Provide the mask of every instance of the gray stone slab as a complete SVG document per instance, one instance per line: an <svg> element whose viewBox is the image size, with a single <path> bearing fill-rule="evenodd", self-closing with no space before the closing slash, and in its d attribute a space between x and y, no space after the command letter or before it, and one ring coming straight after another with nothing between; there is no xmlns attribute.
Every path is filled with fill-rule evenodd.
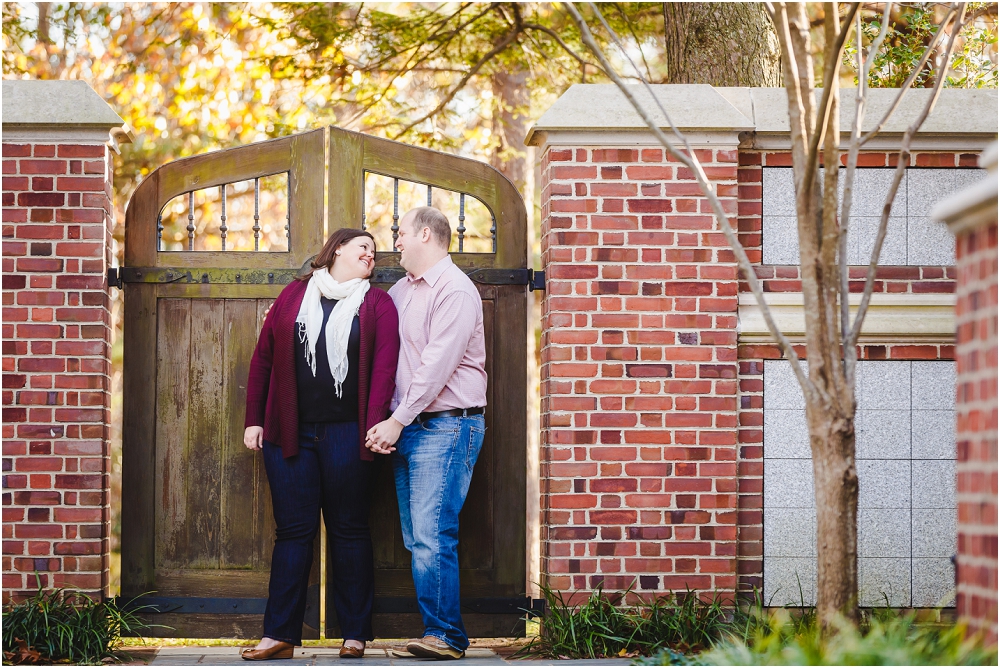
<svg viewBox="0 0 1000 668"><path fill-rule="evenodd" d="M914 511L912 521L912 557L939 557L950 558L957 550L957 513L955 509L923 509Z"/></svg>
<svg viewBox="0 0 1000 668"><path fill-rule="evenodd" d="M950 195L960 191L983 179L986 174L985 170L975 169L936 168L932 169L908 168L906 175L907 186L906 215L911 218L919 218L930 217L933 206Z"/></svg>
<svg viewBox="0 0 1000 668"><path fill-rule="evenodd" d="M780 167L764 167L762 171L762 212L764 216L796 216L795 194L793 169Z"/></svg>
<svg viewBox="0 0 1000 668"><path fill-rule="evenodd" d="M912 366L912 408L917 409L937 409L954 410L955 404L956 370L955 361L913 361Z"/></svg>
<svg viewBox="0 0 1000 668"><path fill-rule="evenodd" d="M927 508L948 509L956 507L956 469L954 460L913 460L912 465L912 491L913 509L920 509Z"/></svg>
<svg viewBox="0 0 1000 668"><path fill-rule="evenodd" d="M764 508L764 558L771 556L784 557L816 557L816 514L814 509L782 508Z"/></svg>
<svg viewBox="0 0 1000 668"><path fill-rule="evenodd" d="M790 459L792 458L807 459L811 457L808 429L804 409L767 409L764 413L764 458Z"/></svg>
<svg viewBox="0 0 1000 668"><path fill-rule="evenodd" d="M911 411L903 409L859 409L856 413L855 429L856 433L856 458L861 459L909 459L911 450Z"/></svg>
<svg viewBox="0 0 1000 668"><path fill-rule="evenodd" d="M906 607L910 605L911 595L910 558L858 558L859 604L866 607L883 607L887 604L892 607Z"/></svg>
<svg viewBox="0 0 1000 668"><path fill-rule="evenodd" d="M857 401L859 409L910 409L910 363L906 361L877 361L865 360L857 364Z"/></svg>
<svg viewBox="0 0 1000 668"><path fill-rule="evenodd" d="M762 219L762 262L766 265L800 265L797 223L796 218L792 216L778 216L765 214Z"/></svg>
<svg viewBox="0 0 1000 668"><path fill-rule="evenodd" d="M916 459L956 459L955 420L955 412L950 410L915 409L911 411L912 437L912 456Z"/></svg>
<svg viewBox="0 0 1000 668"><path fill-rule="evenodd" d="M911 462L907 460L857 460L856 465L859 481L859 509L906 509L910 507L910 470Z"/></svg>
<svg viewBox="0 0 1000 668"><path fill-rule="evenodd" d="M955 607L955 581L954 568L949 558L913 558L912 563L912 606L917 607Z"/></svg>
<svg viewBox="0 0 1000 668"><path fill-rule="evenodd" d="M891 168L858 168L855 173L851 210L852 222L854 216L873 217L881 217L893 178L895 169ZM906 213L907 183L905 175L899 186L890 211L890 216L896 216L905 217ZM840 172L838 197L842 200L846 169L841 167Z"/></svg>
<svg viewBox="0 0 1000 668"><path fill-rule="evenodd" d="M948 229L946 223L935 221L929 217L916 217L912 216L907 219L906 241L907 247L906 264L912 266L953 266L955 262L955 238Z"/></svg>
<svg viewBox="0 0 1000 668"><path fill-rule="evenodd" d="M910 517L910 509L862 509L858 512L858 556L866 558L909 558L911 554Z"/></svg>
<svg viewBox="0 0 1000 668"><path fill-rule="evenodd" d="M764 366L764 404L765 412L769 409L805 409L805 400L800 387L790 364L787 360L766 360Z"/></svg>
<svg viewBox="0 0 1000 668"><path fill-rule="evenodd" d="M867 266L870 262L880 222L879 217L859 217L852 214L848 230L848 264ZM897 266L907 264L908 247L907 242L907 219L901 216L890 218L887 223L887 231L879 257L879 264Z"/></svg>
<svg viewBox="0 0 1000 668"><path fill-rule="evenodd" d="M811 460L795 459L766 459L764 463L764 504L765 512L771 509L782 508L815 508Z"/></svg>
<svg viewBox="0 0 1000 668"><path fill-rule="evenodd" d="M798 605L803 604L807 606L815 605L816 595L816 559L812 558L766 557L764 561L764 603L771 606Z"/></svg>

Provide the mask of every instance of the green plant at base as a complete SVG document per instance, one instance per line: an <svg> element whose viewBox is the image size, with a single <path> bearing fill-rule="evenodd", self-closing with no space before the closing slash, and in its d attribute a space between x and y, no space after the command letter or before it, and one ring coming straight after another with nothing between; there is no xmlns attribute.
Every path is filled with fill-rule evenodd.
<svg viewBox="0 0 1000 668"><path fill-rule="evenodd" d="M63 589L46 590L40 589L30 598L8 607L3 614L2 642L5 664L31 658L48 662L98 663L107 658L117 658L116 652L123 634L132 635L150 627L135 615L144 608L119 607L114 600L96 601L80 592Z"/></svg>

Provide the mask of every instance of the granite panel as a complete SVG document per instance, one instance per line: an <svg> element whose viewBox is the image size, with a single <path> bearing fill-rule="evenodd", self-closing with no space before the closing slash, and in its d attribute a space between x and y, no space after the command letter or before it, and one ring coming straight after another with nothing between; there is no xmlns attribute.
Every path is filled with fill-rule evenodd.
<svg viewBox="0 0 1000 668"><path fill-rule="evenodd" d="M762 218L762 262L766 265L800 265L797 223L795 216L780 216L764 214Z"/></svg>
<svg viewBox="0 0 1000 668"><path fill-rule="evenodd" d="M770 215L779 216L796 216L796 210L793 168L786 168L764 167L762 171L762 212L765 217Z"/></svg>
<svg viewBox="0 0 1000 668"><path fill-rule="evenodd" d="M903 409L859 409L856 413L856 458L861 459L909 459L911 450L911 411Z"/></svg>
<svg viewBox="0 0 1000 668"><path fill-rule="evenodd" d="M877 217L882 215L885 202L896 170L892 168L858 168L855 173L855 180L853 191L851 212L853 225L853 216ZM905 217L907 209L906 203L907 197L907 183L905 176L899 184L889 216ZM839 183L839 197L842 198L846 169L841 167Z"/></svg>
<svg viewBox="0 0 1000 668"><path fill-rule="evenodd" d="M867 266L870 262L880 222L878 217L856 217L852 215L848 230L848 246L847 250L848 264ZM907 219L901 216L890 218L887 224L887 231L879 257L879 264L884 265L906 265L908 248L907 243Z"/></svg>
<svg viewBox="0 0 1000 668"><path fill-rule="evenodd" d="M936 409L955 410L956 367L954 361L912 361L912 407L916 409Z"/></svg>
<svg viewBox="0 0 1000 668"><path fill-rule="evenodd" d="M858 460L856 464L859 481L859 509L905 509L910 508L910 470L911 462L907 460Z"/></svg>
<svg viewBox="0 0 1000 668"><path fill-rule="evenodd" d="M912 557L950 557L957 552L957 513L955 509L921 509L913 512L912 525Z"/></svg>
<svg viewBox="0 0 1000 668"><path fill-rule="evenodd" d="M906 242L906 264L912 266L951 266L955 264L955 238L948 229L946 223L935 221L928 217L909 217L907 221Z"/></svg>
<svg viewBox="0 0 1000 668"><path fill-rule="evenodd" d="M906 607L910 605L911 598L910 591L911 583L910 558L858 558L859 604L865 607L878 607L888 605L894 607Z"/></svg>
<svg viewBox="0 0 1000 668"><path fill-rule="evenodd" d="M811 459L765 459L764 464L764 509L789 508L814 508L815 504Z"/></svg>
<svg viewBox="0 0 1000 668"><path fill-rule="evenodd" d="M863 360L857 364L857 385L856 389L858 409L910 409L910 361L881 361Z"/></svg>
<svg viewBox="0 0 1000 668"><path fill-rule="evenodd" d="M764 557L776 556L781 557L816 557L816 514L814 509L786 508L770 508L764 515Z"/></svg>
<svg viewBox="0 0 1000 668"><path fill-rule="evenodd" d="M912 465L912 500L914 509L932 508L943 509L956 508L956 468L954 460L913 460Z"/></svg>
<svg viewBox="0 0 1000 668"><path fill-rule="evenodd" d="M912 435L912 456L916 459L956 459L955 414L952 410L915 409L911 413Z"/></svg>
<svg viewBox="0 0 1000 668"><path fill-rule="evenodd" d="M769 409L805 409L805 401L800 387L790 364L788 360L767 360L764 364L764 404L765 412ZM803 361L803 369L806 363Z"/></svg>
<svg viewBox="0 0 1000 668"><path fill-rule="evenodd" d="M816 559L811 558L771 557L764 560L764 603L769 606L802 605L811 606L816 604Z"/></svg>
<svg viewBox="0 0 1000 668"><path fill-rule="evenodd" d="M949 558L941 557L939 558L913 558L912 563L912 607L955 607L955 578L954 567Z"/></svg>
<svg viewBox="0 0 1000 668"><path fill-rule="evenodd" d="M906 215L911 218L916 217L929 217L933 206L950 195L966 188L983 179L986 175L985 170L944 168L933 169L907 168L906 173Z"/></svg>
<svg viewBox="0 0 1000 668"><path fill-rule="evenodd" d="M911 554L910 509L858 509L858 556L868 558L909 558Z"/></svg>
<svg viewBox="0 0 1000 668"><path fill-rule="evenodd" d="M808 429L804 409L771 409L764 412L764 457L784 459L793 458L803 458L807 459L811 457Z"/></svg>

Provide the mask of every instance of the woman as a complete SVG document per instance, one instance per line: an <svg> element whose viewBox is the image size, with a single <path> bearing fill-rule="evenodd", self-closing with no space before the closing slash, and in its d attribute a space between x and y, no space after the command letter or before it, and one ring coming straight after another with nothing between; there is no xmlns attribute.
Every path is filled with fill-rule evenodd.
<svg viewBox="0 0 1000 668"><path fill-rule="evenodd" d="M247 660L290 658L300 641L308 581L321 507L330 539L335 610L344 639L340 657L363 658L365 642L373 639L371 619L374 596L372 547L368 523L370 488L374 455L365 446L366 431L387 417L399 351L398 315L391 299L383 290L371 288L368 280L374 267L375 243L370 233L352 229L337 229L311 264L312 270L283 289L266 317L249 369L244 444L252 450L262 450L272 498L276 528L263 638L254 649L245 649L241 656Z"/></svg>

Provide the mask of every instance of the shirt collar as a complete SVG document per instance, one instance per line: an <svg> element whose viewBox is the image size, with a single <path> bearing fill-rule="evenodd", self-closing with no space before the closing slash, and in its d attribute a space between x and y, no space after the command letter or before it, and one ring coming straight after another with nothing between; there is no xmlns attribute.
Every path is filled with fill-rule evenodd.
<svg viewBox="0 0 1000 668"><path fill-rule="evenodd" d="M442 275L449 267L453 265L450 255L447 255L418 278L414 278L408 274L409 281L413 283L419 280L423 280L433 288Z"/></svg>

